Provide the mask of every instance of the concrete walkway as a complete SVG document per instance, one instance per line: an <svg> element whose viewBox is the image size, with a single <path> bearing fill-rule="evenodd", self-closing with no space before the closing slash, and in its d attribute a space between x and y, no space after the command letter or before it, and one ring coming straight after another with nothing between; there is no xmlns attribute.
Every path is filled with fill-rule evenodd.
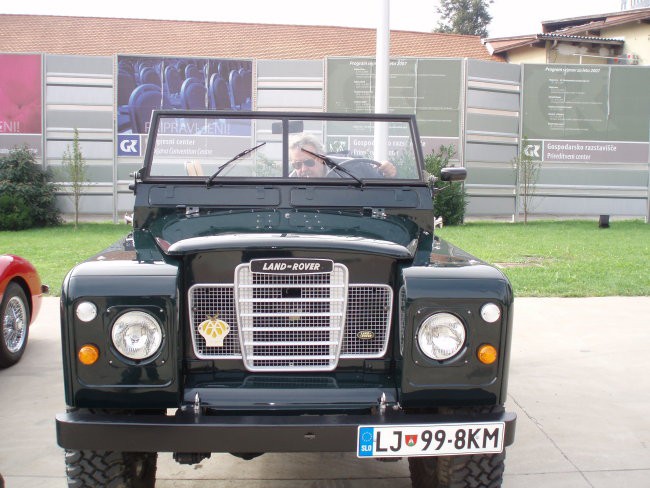
<svg viewBox="0 0 650 488"><path fill-rule="evenodd" d="M515 445L508 449L504 488L573 488L650 487L650 297L577 299L516 299L508 407L519 415ZM27 350L19 365L0 371L0 473L4 476L6 488L65 488L66 484L63 451L56 444L54 415L64 410L59 323L58 298L46 298L43 309L31 331ZM388 463L357 459L354 454L268 454L251 461L244 461L226 454L216 454L195 467L175 464L170 454L160 454L157 487L162 488L362 488L405 488L410 486L407 461Z"/></svg>

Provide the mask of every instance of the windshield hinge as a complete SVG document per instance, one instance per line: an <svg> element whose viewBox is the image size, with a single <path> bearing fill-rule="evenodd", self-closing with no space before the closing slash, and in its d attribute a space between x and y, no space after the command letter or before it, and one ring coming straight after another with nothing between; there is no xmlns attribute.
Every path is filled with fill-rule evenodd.
<svg viewBox="0 0 650 488"><path fill-rule="evenodd" d="M134 179L133 183L128 186L129 190L133 191L135 193L137 186L137 185L141 180L142 176L142 172L144 168L141 168L136 171L129 174L129 176L134 178Z"/></svg>

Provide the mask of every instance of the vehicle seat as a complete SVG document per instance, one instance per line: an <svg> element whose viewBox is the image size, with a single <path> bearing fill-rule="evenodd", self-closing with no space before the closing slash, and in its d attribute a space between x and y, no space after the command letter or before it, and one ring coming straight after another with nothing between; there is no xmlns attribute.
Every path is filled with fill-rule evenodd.
<svg viewBox="0 0 650 488"><path fill-rule="evenodd" d="M203 169L201 164L195 161L189 161L185 163L185 168L188 176L204 176L204 174Z"/></svg>

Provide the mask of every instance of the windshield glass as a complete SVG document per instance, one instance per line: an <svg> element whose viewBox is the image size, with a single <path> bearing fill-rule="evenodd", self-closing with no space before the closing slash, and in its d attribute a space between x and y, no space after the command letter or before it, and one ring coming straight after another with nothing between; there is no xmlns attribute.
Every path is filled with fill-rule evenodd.
<svg viewBox="0 0 650 488"><path fill-rule="evenodd" d="M363 184L388 180L412 180L421 178L413 141L412 119L395 117L381 119L374 117L356 118L344 116L330 117L325 114L299 116L295 114L278 116L241 114L175 112L155 114L154 119L153 141L145 174L146 178L204 180L208 186L226 180L250 178L269 179L293 178L304 179L340 179L342 183Z"/></svg>

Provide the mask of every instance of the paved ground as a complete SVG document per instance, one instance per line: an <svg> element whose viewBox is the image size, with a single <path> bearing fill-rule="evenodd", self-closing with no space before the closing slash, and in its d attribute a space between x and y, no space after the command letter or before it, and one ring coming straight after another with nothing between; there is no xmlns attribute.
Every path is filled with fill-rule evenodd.
<svg viewBox="0 0 650 488"><path fill-rule="evenodd" d="M650 487L650 328L650 297L640 298L561 299L517 299L508 407L518 414L517 436L514 445L507 451L505 488L571 488ZM64 409L59 336L58 299L48 298L29 339L28 349L20 364L0 372L0 472L5 477L6 488L65 488L63 451L56 445L54 415ZM218 454L198 465L189 467L176 464L167 453L159 459L158 488L299 488L400 488L409 486L407 461L388 463L357 459L353 454L297 455L265 455L252 461L244 461L225 454Z"/></svg>

